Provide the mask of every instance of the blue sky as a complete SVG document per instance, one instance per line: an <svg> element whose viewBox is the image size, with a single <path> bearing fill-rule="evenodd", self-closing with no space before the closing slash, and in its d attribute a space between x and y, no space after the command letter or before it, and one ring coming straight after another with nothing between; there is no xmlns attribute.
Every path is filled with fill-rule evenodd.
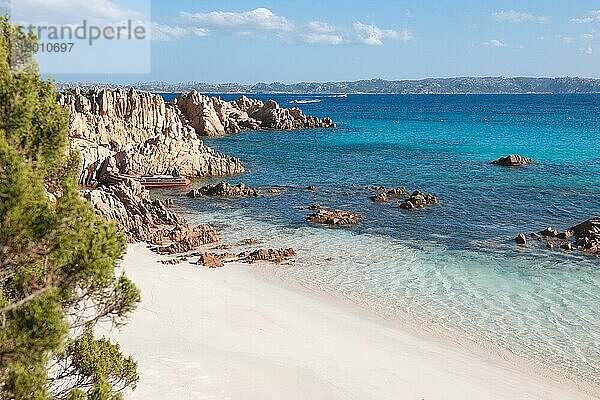
<svg viewBox="0 0 600 400"><path fill-rule="evenodd" d="M414 79L430 77L475 76L571 76L600 77L600 2L584 0L570 1L493 1L470 0L464 1L417 0L343 1L223 1L157 0L151 2L151 20L153 33L151 60L151 73L123 75L56 75L59 80L75 79L122 82L158 80L171 81L238 82L247 83L264 82L333 81L377 78L392 79ZM96 0L103 9L118 7L126 15L133 3L124 1ZM127 62L122 55L108 53L104 56L113 62ZM47 5L58 0L46 0ZM68 3L76 0L61 0Z"/></svg>

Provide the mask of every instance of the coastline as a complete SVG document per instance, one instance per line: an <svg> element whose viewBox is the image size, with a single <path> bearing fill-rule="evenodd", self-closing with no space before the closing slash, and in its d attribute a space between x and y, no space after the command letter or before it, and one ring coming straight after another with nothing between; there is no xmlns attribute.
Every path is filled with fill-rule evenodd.
<svg viewBox="0 0 600 400"><path fill-rule="evenodd" d="M184 264L172 267L160 264L157 257L141 244L130 245L122 266L142 291L142 301L130 323L121 330L110 332L110 336L138 360L141 379L137 391L126 395L127 399L266 398L334 398L503 399L594 399L597 393L586 393L573 383L538 374L526 368L521 369L498 357L492 357L484 351L473 352L458 342L433 338L427 333L389 321L357 306L343 304L327 295L296 288L257 266L234 264L216 270Z"/></svg>

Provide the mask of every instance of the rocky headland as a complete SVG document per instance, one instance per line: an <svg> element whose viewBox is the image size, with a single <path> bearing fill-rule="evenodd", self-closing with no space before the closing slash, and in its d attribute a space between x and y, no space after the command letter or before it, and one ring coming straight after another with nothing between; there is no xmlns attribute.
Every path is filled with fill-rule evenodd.
<svg viewBox="0 0 600 400"><path fill-rule="evenodd" d="M263 102L243 96L239 100L226 102L216 97L205 96L195 91L180 94L173 102L165 102L160 95L128 89L94 89L84 92L78 88L59 94L58 103L70 112L70 127L69 136L72 148L79 151L81 155L79 182L83 185L93 185L102 181L109 171L139 174L170 174L175 167L183 177L203 177L239 174L245 171L241 161L237 158L217 152L203 143L198 136L214 136L236 133L246 130L273 129L289 130L336 126L331 119L304 115L299 108L282 108L274 101Z"/></svg>
<svg viewBox="0 0 600 400"><path fill-rule="evenodd" d="M185 121L201 136L219 136L238 133L244 130L257 130L264 129L287 130L336 127L330 118L320 119L316 117L304 115L300 108L282 108L274 100L269 100L265 103L259 100L243 96L238 100L227 102L215 97L203 95L195 91L180 93L174 101Z"/></svg>
<svg viewBox="0 0 600 400"><path fill-rule="evenodd" d="M225 102L218 98L204 96L194 91L180 94L172 103L165 102L161 96L132 89L93 89L86 92L77 88L59 94L58 103L70 112L69 146L80 153L79 183L83 186L82 196L89 201L97 213L118 226L131 242L140 241L149 243L158 254L177 254L189 252L201 246L219 241L219 231L205 224L195 226L167 208L173 204L150 199L150 193L139 183L129 179L116 185L102 185L109 172L136 174L169 174L176 172L185 177L207 177L239 174L245 171L240 159L217 152L204 144L198 136L213 136L239 132L243 130L274 129L298 129L336 126L329 118L321 119L305 115L298 108L284 109L273 101L263 102L243 97L233 102ZM191 191L188 195L192 197L213 196L225 197L236 196L258 196L260 191L241 184L235 186L223 182ZM249 262L261 260L281 260L294 254L293 250L287 251L264 249L256 253L249 253L237 258Z"/></svg>

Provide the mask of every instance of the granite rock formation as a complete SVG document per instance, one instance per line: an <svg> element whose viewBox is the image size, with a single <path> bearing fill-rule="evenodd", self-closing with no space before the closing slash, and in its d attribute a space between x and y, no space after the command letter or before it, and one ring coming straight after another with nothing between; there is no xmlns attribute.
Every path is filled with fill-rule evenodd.
<svg viewBox="0 0 600 400"><path fill-rule="evenodd" d="M402 196L407 194L406 191L405 187L401 186L388 190L387 193L388 195L393 196Z"/></svg>
<svg viewBox="0 0 600 400"><path fill-rule="evenodd" d="M515 238L515 242L520 245L526 245L527 243L527 239L525 235L526 234L521 233Z"/></svg>
<svg viewBox="0 0 600 400"><path fill-rule="evenodd" d="M207 224L203 224L195 226L187 223L181 223L172 228L156 230L153 236L148 242L158 245L152 249L159 254L169 254L184 253L193 250L202 245L218 242L220 238L217 230Z"/></svg>
<svg viewBox="0 0 600 400"><path fill-rule="evenodd" d="M84 191L81 195L91 203L97 214L115 223L125 234L130 242L143 241L156 245L153 250L161 254L183 253L194 249L200 245L217 242L219 238L218 232L213 228L207 225L194 226L187 223L185 219L171 211L159 199L151 200L149 191L145 190L140 183L130 180L118 184Z"/></svg>
<svg viewBox="0 0 600 400"><path fill-rule="evenodd" d="M211 268L219 268L224 266L224 262L218 254L210 253L202 253L199 258L197 262L198 265L202 265Z"/></svg>
<svg viewBox="0 0 600 400"><path fill-rule="evenodd" d="M183 218L172 212L159 200L151 200L149 192L142 187L140 183L130 180L126 180L122 184L82 191L82 196L91 203L97 214L108 220L114 221L117 226L124 232L130 241L149 241L154 235L156 230L162 225L175 226L185 222Z"/></svg>
<svg viewBox="0 0 600 400"><path fill-rule="evenodd" d="M380 193L376 195L370 197L373 202L380 203L384 203L388 201L388 195L385 193Z"/></svg>
<svg viewBox="0 0 600 400"><path fill-rule="evenodd" d="M282 262L295 256L297 252L292 248L284 248L282 249L260 249L252 251L248 251L238 254L239 261L246 263L266 262L270 262L278 264L282 263Z"/></svg>
<svg viewBox="0 0 600 400"><path fill-rule="evenodd" d="M426 194L417 190L412 193L411 195L400 204L400 207L404 209L411 210L419 208L423 208L428 205L433 205L439 203L438 199L432 194Z"/></svg>
<svg viewBox="0 0 600 400"><path fill-rule="evenodd" d="M192 256L200 256L196 263L198 265L202 265L211 268L216 268L223 267L225 263L234 262L238 262L251 264L256 263L266 263L264 262L279 264L290 259L296 255L296 251L292 248L283 248L279 249L258 249L245 251L237 254L229 253L214 253L200 252L189 255Z"/></svg>
<svg viewBox="0 0 600 400"><path fill-rule="evenodd" d="M206 196L213 197L242 197L240 196L256 197L262 193L257 189L247 186L241 182L235 186L223 181L215 185L208 185L195 189L190 190L187 194L188 197L195 198L201 198Z"/></svg>
<svg viewBox="0 0 600 400"><path fill-rule="evenodd" d="M60 93L58 103L70 111L70 137L71 147L81 152L81 160L79 182L83 185L92 185L101 180L108 171L130 172L140 174L157 174L170 173L175 167L182 176L193 177L218 176L242 173L244 169L239 159L222 154L205 145L198 139L195 131L181 120L178 108L165 102L160 95L132 90L114 89L94 89L86 93L76 89L70 92Z"/></svg>
<svg viewBox="0 0 600 400"><path fill-rule="evenodd" d="M355 213L341 210L335 210L317 209L314 213L310 214L306 219L307 222L329 225L343 226L346 225L355 225L359 223L360 214Z"/></svg>
<svg viewBox="0 0 600 400"><path fill-rule="evenodd" d="M575 239L575 246L584 251L600 256L600 217L595 217L575 226L569 230L573 232Z"/></svg>
<svg viewBox="0 0 600 400"><path fill-rule="evenodd" d="M198 135L205 136L219 136L238 133L244 130L274 129L279 130L286 130L335 127L333 121L329 118L320 119L316 117L304 115L299 108L281 108L274 100L268 100L265 104L261 101L243 96L239 100L227 102L218 98L206 96L194 91L184 93L180 93L174 101L181 114L181 118L195 130Z"/></svg>
<svg viewBox="0 0 600 400"><path fill-rule="evenodd" d="M545 244L548 249L552 250L560 248L566 251L578 250L593 255L600 256L600 217L595 217L576 225L567 230L560 231L551 226L538 232L533 232L529 235L542 244ZM519 241L526 236L522 233L516 239L518 244L523 244Z"/></svg>

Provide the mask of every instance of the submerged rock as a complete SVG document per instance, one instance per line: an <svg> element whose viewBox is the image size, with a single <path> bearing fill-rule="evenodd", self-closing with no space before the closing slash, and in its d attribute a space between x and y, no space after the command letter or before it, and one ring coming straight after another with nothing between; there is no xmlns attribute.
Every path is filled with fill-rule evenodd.
<svg viewBox="0 0 600 400"><path fill-rule="evenodd" d="M243 240L238 244L243 246L254 245L262 244L262 241L259 240L254 238L248 238Z"/></svg>
<svg viewBox="0 0 600 400"><path fill-rule="evenodd" d="M297 208L300 210L316 210L321 209L321 205L319 203L315 203L310 206L301 206Z"/></svg>
<svg viewBox="0 0 600 400"><path fill-rule="evenodd" d="M364 187L365 190L378 191L385 191L386 189L386 187L384 186L368 186Z"/></svg>
<svg viewBox="0 0 600 400"><path fill-rule="evenodd" d="M385 193L381 193L370 197L373 202L382 203L384 203L388 201L388 195Z"/></svg>
<svg viewBox="0 0 600 400"><path fill-rule="evenodd" d="M296 251L292 248L285 249L262 249L240 253L238 256L239 257L238 261L246 263L265 262L271 262L279 264L288 259L296 255Z"/></svg>
<svg viewBox="0 0 600 400"><path fill-rule="evenodd" d="M406 191L405 187L401 186L402 187L399 187L388 190L387 194L391 196L400 196L408 194L406 192Z"/></svg>
<svg viewBox="0 0 600 400"><path fill-rule="evenodd" d="M531 163L534 161L532 159L515 154L512 154L507 156L499 158L491 163L493 164L510 167L521 166L526 165Z"/></svg>
<svg viewBox="0 0 600 400"><path fill-rule="evenodd" d="M547 237L557 237L559 233L554 227L549 227L541 231L540 232L541 235Z"/></svg>
<svg viewBox="0 0 600 400"><path fill-rule="evenodd" d="M568 251L572 251L573 250L573 246L571 242L567 242L562 244L561 243L561 248L564 250Z"/></svg>
<svg viewBox="0 0 600 400"><path fill-rule="evenodd" d="M236 262L252 264L259 262L269 262L279 264L295 256L297 252L292 248L284 248L280 249L261 249L245 251L238 254L226 253L195 253L190 256L200 256L196 264L206 266L210 268L216 268L224 266L225 263L232 262Z"/></svg>
<svg viewBox="0 0 600 400"><path fill-rule="evenodd" d="M318 209L317 211L305 218L307 222L309 222L321 224L343 226L344 225L356 225L359 221L360 215L356 213L340 210L332 210Z"/></svg>

